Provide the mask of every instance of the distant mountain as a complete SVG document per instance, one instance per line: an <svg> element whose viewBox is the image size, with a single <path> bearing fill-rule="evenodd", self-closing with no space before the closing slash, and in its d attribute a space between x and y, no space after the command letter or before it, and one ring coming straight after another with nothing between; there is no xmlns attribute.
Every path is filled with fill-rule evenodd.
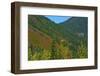
<svg viewBox="0 0 100 76"><path fill-rule="evenodd" d="M62 24L66 31L67 30L71 30L69 31L76 33L74 32L79 33L85 33L83 34L87 35L87 31L88 27L87 26L88 22L88 18L86 17L73 17L68 20L62 23L60 23L61 26Z"/></svg>
<svg viewBox="0 0 100 76"><path fill-rule="evenodd" d="M66 37L69 38L71 41L78 42L77 40L82 37L86 37L87 39L87 33L88 25L87 27L88 23L88 18L86 17L73 17L68 20L64 22L59 24L59 28L63 29L58 31L61 32L66 39Z"/></svg>

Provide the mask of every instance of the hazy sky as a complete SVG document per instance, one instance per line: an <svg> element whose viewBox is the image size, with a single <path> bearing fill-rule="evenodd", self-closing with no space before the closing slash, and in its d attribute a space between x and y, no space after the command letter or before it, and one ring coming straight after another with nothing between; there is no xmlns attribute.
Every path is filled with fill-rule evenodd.
<svg viewBox="0 0 100 76"><path fill-rule="evenodd" d="M56 23L60 23L65 21L69 19L70 18L72 17L69 16L44 16L48 18Z"/></svg>

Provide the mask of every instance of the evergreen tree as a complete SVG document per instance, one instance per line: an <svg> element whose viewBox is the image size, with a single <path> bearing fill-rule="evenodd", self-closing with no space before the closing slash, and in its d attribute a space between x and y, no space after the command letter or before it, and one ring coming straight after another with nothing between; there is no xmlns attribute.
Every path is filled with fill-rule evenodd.
<svg viewBox="0 0 100 76"><path fill-rule="evenodd" d="M88 54L87 46L85 44L84 40L82 40L81 39L80 44L78 47L78 57L81 58L87 58Z"/></svg>
<svg viewBox="0 0 100 76"><path fill-rule="evenodd" d="M67 42L64 41L60 43L60 45L59 50L60 48L61 58L64 59L71 59L72 58L72 54L70 50Z"/></svg>
<svg viewBox="0 0 100 76"><path fill-rule="evenodd" d="M56 40L53 40L51 46L51 55L50 59L56 59L56 54L57 50L56 45Z"/></svg>

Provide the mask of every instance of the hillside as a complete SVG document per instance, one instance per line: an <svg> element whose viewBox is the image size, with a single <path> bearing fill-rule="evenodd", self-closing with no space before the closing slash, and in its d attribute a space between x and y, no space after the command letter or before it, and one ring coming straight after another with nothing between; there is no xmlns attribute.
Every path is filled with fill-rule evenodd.
<svg viewBox="0 0 100 76"><path fill-rule="evenodd" d="M70 46L70 48L74 54L73 54L74 56L76 51L77 53L77 48L78 48L80 44L81 46L81 41L83 45L84 43L85 48L87 48L87 44L88 34L87 36L88 32L87 34L88 28L88 18L86 17L73 17L68 20L64 22L59 24L59 27L63 29L59 31L62 35L63 33L64 38L68 39L70 44L72 44L68 46Z"/></svg>
<svg viewBox="0 0 100 76"><path fill-rule="evenodd" d="M58 38L62 38L61 34L55 29L57 29L56 25L58 25L47 18L43 16L39 16L35 15L37 16L30 16L32 15L28 16L28 20L29 26L31 26L43 32L52 38L57 38L57 36L60 36Z"/></svg>
<svg viewBox="0 0 100 76"><path fill-rule="evenodd" d="M50 37L36 29L31 27L29 27L28 32L28 39L29 43L28 41L29 45L32 45L34 48L34 46L38 46L42 48L46 48L46 49L50 48L50 45L52 41Z"/></svg>

